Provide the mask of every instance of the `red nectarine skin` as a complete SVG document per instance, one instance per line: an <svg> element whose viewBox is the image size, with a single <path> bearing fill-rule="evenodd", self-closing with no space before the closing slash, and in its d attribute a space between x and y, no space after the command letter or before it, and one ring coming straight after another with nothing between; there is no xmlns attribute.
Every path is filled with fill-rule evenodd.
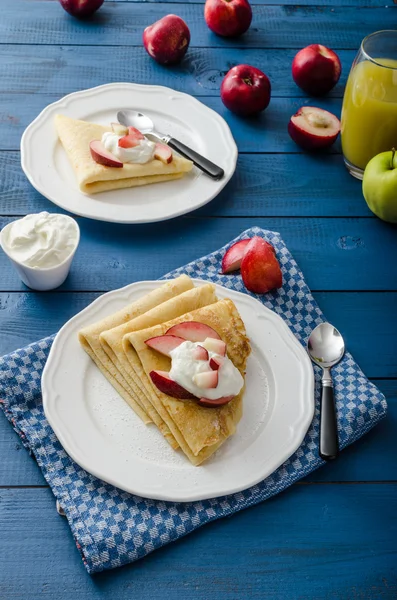
<svg viewBox="0 0 397 600"><path fill-rule="evenodd" d="M122 148L132 148L138 146L140 143L140 141L136 136L128 134L118 139L118 146Z"/></svg>
<svg viewBox="0 0 397 600"><path fill-rule="evenodd" d="M335 52L324 46L319 44L312 44L301 50L296 54L292 64L292 75L295 82L298 86L308 94L315 96L326 94L335 86L339 79L341 74L341 64L339 58Z"/></svg>
<svg viewBox="0 0 397 600"><path fill-rule="evenodd" d="M271 91L271 85L269 79L263 72L256 68L249 65L237 65L228 72L222 82L221 87L221 99L227 108L238 115L245 116L256 114L266 109L270 101Z"/></svg>
<svg viewBox="0 0 397 600"><path fill-rule="evenodd" d="M160 64L175 64L181 61L187 51L190 41L190 32L186 23L179 16L170 14L144 29L143 38L144 46L149 55Z"/></svg>
<svg viewBox="0 0 397 600"><path fill-rule="evenodd" d="M180 345L186 341L182 338L176 336L170 335L164 335L160 336L156 336L144 341L151 348L157 351L166 356L170 356L170 352Z"/></svg>
<svg viewBox="0 0 397 600"><path fill-rule="evenodd" d="M204 17L209 28L218 35L226 37L231 37L240 35L244 33L249 29L252 19L252 10L248 0L206 0L204 11Z"/></svg>
<svg viewBox="0 0 397 600"><path fill-rule="evenodd" d="M303 106L292 116L288 126L288 132L293 141L305 150L312 151L323 149L331 146L337 138L340 131L340 121L336 116L323 109L317 107Z"/></svg>
<svg viewBox="0 0 397 600"><path fill-rule="evenodd" d="M166 335L173 335L178 336L190 341L195 342L204 342L208 338L221 339L218 333L208 325L199 322L193 321L185 321L177 324L171 327L166 333Z"/></svg>
<svg viewBox="0 0 397 600"><path fill-rule="evenodd" d="M212 357L209 362L209 365L211 369L215 370L219 370L222 365L224 361L225 360L221 357Z"/></svg>
<svg viewBox="0 0 397 600"><path fill-rule="evenodd" d="M262 294L274 289L282 287L282 275L279 263L275 255L273 247L267 242L258 236L254 236L247 248L241 264L241 273L243 281L247 289L253 293Z"/></svg>
<svg viewBox="0 0 397 600"><path fill-rule="evenodd" d="M144 140L145 138L143 134L136 128L131 126L129 126L128 129L128 135L135 137L139 140Z"/></svg>
<svg viewBox="0 0 397 600"><path fill-rule="evenodd" d="M87 17L91 15L102 6L104 0L59 0L60 3L64 10L73 16L78 18L82 18Z"/></svg>
<svg viewBox="0 0 397 600"><path fill-rule="evenodd" d="M107 167L118 168L123 168L123 163L120 161L112 154L105 149L100 140L92 140L89 145L90 149L91 156L95 162L102 165Z"/></svg>
<svg viewBox="0 0 397 600"><path fill-rule="evenodd" d="M204 398L200 398L199 403L201 405L210 408L216 408L220 406L224 405L230 402L236 396L226 396L228 397L224 397L214 400L212 400Z"/></svg>
<svg viewBox="0 0 397 600"><path fill-rule="evenodd" d="M182 400L198 400L195 396L186 390L175 381L170 378L167 372L153 370L149 374L152 381L157 388L163 393L175 398Z"/></svg>

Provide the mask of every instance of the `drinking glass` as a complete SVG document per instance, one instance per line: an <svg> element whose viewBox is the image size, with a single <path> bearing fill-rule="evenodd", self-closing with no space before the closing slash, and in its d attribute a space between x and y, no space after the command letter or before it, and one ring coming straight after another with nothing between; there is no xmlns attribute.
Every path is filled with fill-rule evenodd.
<svg viewBox="0 0 397 600"><path fill-rule="evenodd" d="M343 156L347 168L354 177L362 180L365 167L371 158L381 152L387 151L397 147L397 30L386 30L373 33L363 40L350 72L345 91L342 110L341 125L341 136Z"/></svg>

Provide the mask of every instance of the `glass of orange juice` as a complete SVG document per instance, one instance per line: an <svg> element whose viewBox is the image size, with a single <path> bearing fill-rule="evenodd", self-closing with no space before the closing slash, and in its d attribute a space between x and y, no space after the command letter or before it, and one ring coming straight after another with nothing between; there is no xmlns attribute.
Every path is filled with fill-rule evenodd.
<svg viewBox="0 0 397 600"><path fill-rule="evenodd" d="M341 125L341 133L342 149L345 163L350 173L357 178L362 179L365 167L371 158L381 152L397 148L397 30L387 30L374 33L366 37L363 41L351 69L345 91L342 110Z"/></svg>

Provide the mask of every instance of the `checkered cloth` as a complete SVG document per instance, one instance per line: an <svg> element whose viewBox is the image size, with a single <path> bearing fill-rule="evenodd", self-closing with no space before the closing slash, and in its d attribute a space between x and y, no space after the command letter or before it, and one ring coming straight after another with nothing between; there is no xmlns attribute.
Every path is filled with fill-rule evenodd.
<svg viewBox="0 0 397 600"><path fill-rule="evenodd" d="M316 369L316 408L314 420L300 448L275 472L259 484L242 492L221 498L183 504L144 499L124 492L99 480L82 469L66 454L46 420L42 406L40 378L54 338L49 337L3 357L0 361L0 399L5 413L25 445L34 456L65 513L88 572L93 573L123 565L143 557L150 552L191 532L202 525L258 503L276 494L323 464L318 455L320 372ZM341 363L333 369L338 416L338 425L341 449L359 438L385 416L387 407L385 399L376 387L368 381L348 352ZM302 344L306 344L310 331L324 319L309 290L297 265L278 233L253 228L243 232L237 240L258 235L274 244L283 272L283 289L257 297L266 306L281 316ZM246 292L239 274L224 276L219 274L225 247L170 273L167 278L183 273L214 282L239 291Z"/></svg>

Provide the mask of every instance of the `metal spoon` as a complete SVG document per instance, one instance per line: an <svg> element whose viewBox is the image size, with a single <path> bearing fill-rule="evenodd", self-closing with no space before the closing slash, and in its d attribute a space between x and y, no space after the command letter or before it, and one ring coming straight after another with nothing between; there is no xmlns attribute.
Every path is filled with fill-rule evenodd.
<svg viewBox="0 0 397 600"><path fill-rule="evenodd" d="M126 127L131 126L137 128L147 137L157 142L160 141L168 145L172 148L191 161L206 174L213 179L218 180L224 176L224 170L192 149L176 139L168 135L159 132L155 130L153 121L147 115L133 110L122 110L117 113L118 122Z"/></svg>
<svg viewBox="0 0 397 600"><path fill-rule="evenodd" d="M345 346L344 341L339 331L329 323L321 323L312 332L308 341L307 349L312 361L323 369L322 380L322 388L320 408L320 436L319 455L325 460L331 460L336 458L339 452L339 446L335 402L334 404L333 384L330 369L342 359L345 351Z"/></svg>

